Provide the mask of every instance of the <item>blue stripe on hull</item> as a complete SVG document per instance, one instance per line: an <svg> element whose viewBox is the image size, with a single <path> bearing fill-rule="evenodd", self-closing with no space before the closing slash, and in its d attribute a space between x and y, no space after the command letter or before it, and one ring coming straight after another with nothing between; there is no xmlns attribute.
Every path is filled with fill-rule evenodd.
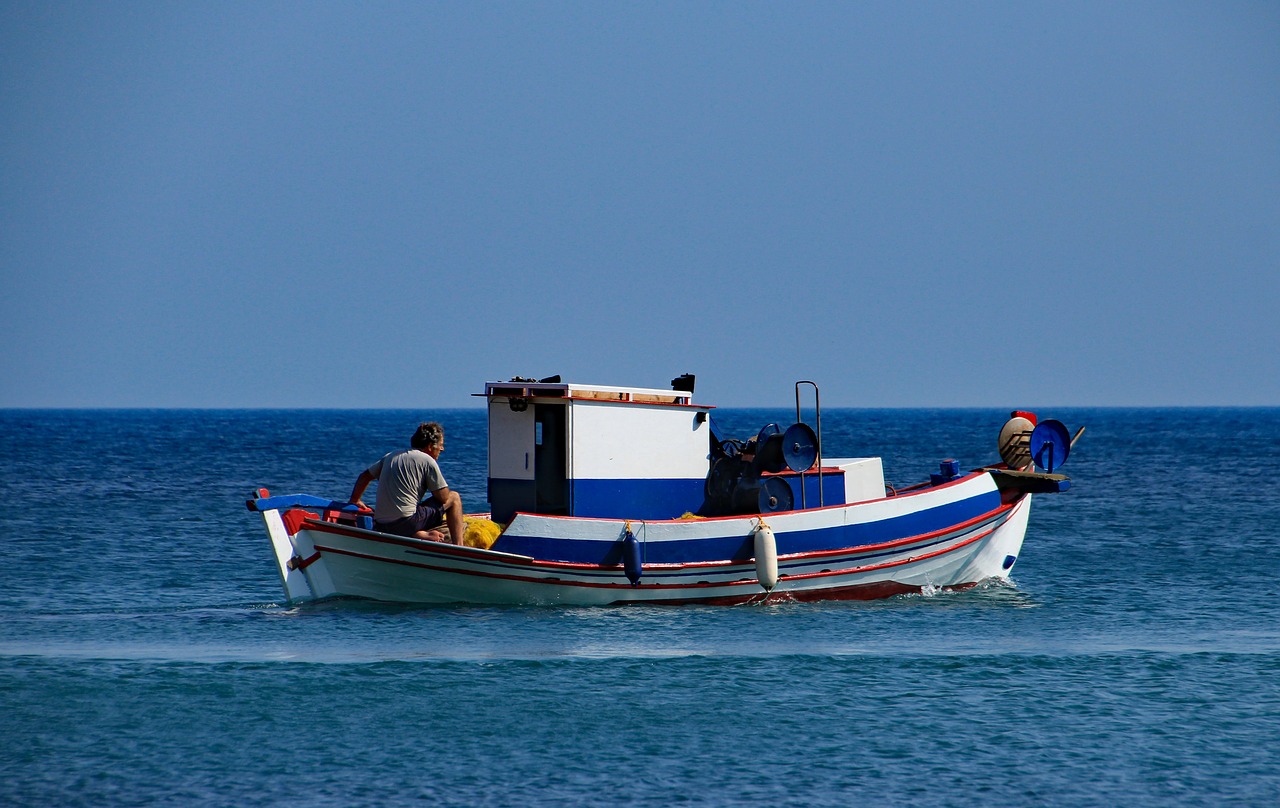
<svg viewBox="0 0 1280 808"><path fill-rule="evenodd" d="M777 535L777 550L780 555L857 547L887 542L942 530L978 517L999 508L1001 504L999 493L992 491L956 502L870 523L838 526L811 530L782 532ZM503 534L492 549L541 559L590 564L618 565L622 563L622 541L573 540ZM750 561L754 551L750 534L739 537L643 543L643 563L693 563L729 560L741 563Z"/></svg>

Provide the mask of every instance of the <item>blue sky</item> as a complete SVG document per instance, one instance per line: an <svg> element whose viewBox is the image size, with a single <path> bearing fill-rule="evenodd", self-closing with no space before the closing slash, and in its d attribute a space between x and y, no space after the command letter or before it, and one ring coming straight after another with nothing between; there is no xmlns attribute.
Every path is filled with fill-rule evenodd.
<svg viewBox="0 0 1280 808"><path fill-rule="evenodd" d="M1280 405L1280 5L1273 3L47 3L0 4L0 407L472 407L484 380L557 374L585 382L660 387L684 371L698 374L698 399L723 406L788 404L796 378L817 380L826 406Z"/></svg>

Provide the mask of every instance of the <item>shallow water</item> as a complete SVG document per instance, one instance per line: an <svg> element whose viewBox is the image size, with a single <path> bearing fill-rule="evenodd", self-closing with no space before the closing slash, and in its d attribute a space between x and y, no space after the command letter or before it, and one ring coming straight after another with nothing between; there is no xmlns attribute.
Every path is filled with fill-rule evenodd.
<svg viewBox="0 0 1280 808"><path fill-rule="evenodd" d="M1280 530L1273 469L1280 468L1280 410L1221 410L1066 410L1050 414L1088 429L1065 468L1075 484L1064 496L1038 497L1013 584L871 602L743 607L569 609L429 607L346 601L286 606L259 521L242 504L255 488L345 496L360 468L401 443L424 414L405 412L0 411L0 491L13 506L0 527L0 804L602 804L857 804L1131 805L1280 803L1280 622L1275 602ZM890 482L912 484L951 456L968 466L991 461L1004 411L824 411L827 455L883 454ZM483 412L432 412L450 431L443 469L470 509L484 509ZM787 411L716 411L724 431L745 437Z"/></svg>

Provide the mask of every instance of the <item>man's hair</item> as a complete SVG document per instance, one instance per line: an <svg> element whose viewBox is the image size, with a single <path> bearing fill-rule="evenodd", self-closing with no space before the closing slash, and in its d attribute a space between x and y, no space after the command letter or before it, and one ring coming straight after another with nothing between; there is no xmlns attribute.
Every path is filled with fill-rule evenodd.
<svg viewBox="0 0 1280 808"><path fill-rule="evenodd" d="M411 439L411 447L415 449L425 449L437 445L442 441L444 434L443 426L436 422L426 422L420 423Z"/></svg>

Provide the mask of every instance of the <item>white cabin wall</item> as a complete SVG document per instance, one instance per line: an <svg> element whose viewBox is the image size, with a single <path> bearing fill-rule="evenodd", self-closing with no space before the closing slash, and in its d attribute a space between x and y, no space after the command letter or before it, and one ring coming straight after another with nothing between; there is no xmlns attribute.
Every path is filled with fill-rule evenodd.
<svg viewBox="0 0 1280 808"><path fill-rule="evenodd" d="M682 479L691 478L704 479L708 471L709 441L709 425L705 417L698 423L698 410L682 407L595 403L576 401L571 409L572 473L575 479Z"/></svg>

